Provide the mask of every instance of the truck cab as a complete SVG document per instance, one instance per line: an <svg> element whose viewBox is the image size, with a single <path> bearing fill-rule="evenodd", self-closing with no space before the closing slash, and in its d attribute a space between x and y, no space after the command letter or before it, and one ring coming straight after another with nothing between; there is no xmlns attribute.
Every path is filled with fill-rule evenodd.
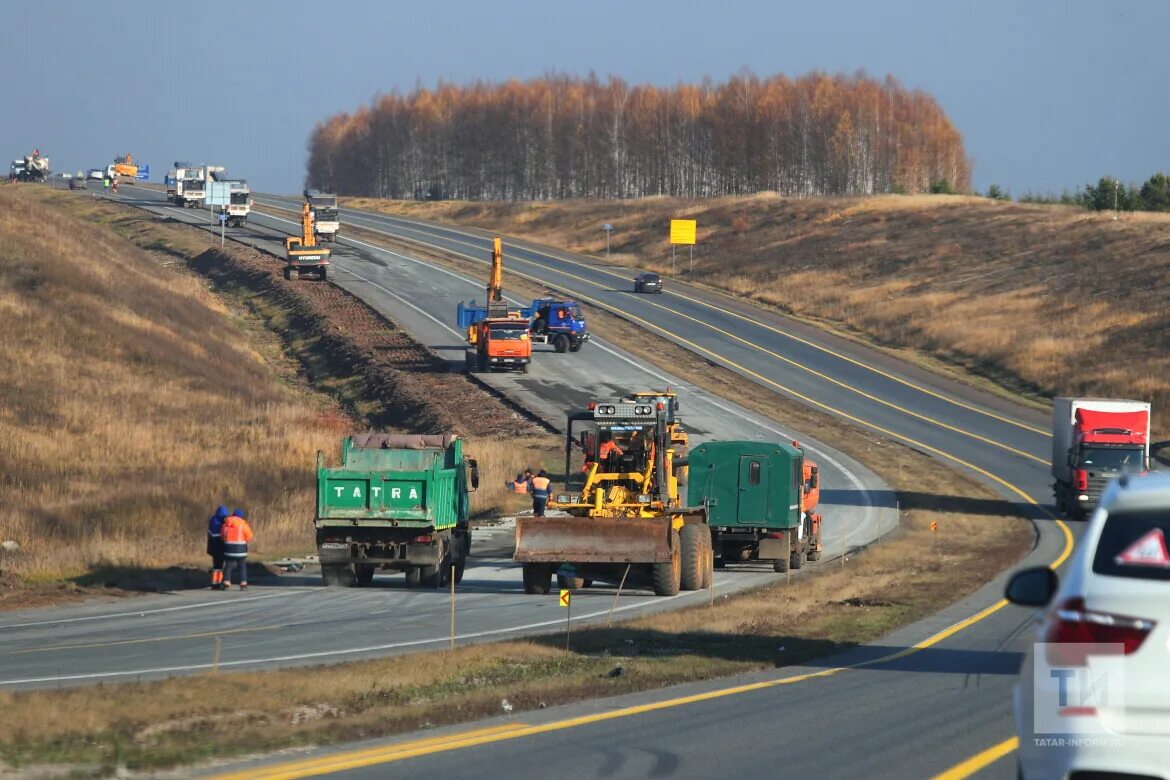
<svg viewBox="0 0 1170 780"><path fill-rule="evenodd" d="M585 318L579 303L569 300L557 300L550 298L533 300L531 307L521 310L521 315L531 319L530 331L534 342L552 344L557 352L578 352L590 336Z"/></svg>
<svg viewBox="0 0 1170 780"><path fill-rule="evenodd" d="M520 318L506 317L482 319L468 327L469 344L474 348L474 369L480 372L489 372L496 369L514 370L527 373L531 361L532 345L529 333L529 321ZM465 364L470 369L472 359L470 353Z"/></svg>
<svg viewBox="0 0 1170 780"><path fill-rule="evenodd" d="M227 216L227 226L241 227L247 223L252 203L250 188L245 180L229 180L230 194L230 202L226 208Z"/></svg>
<svg viewBox="0 0 1170 780"><path fill-rule="evenodd" d="M1108 483L1122 474L1145 472L1148 468L1150 441L1150 404L1145 402L1111 399L1055 398L1053 402L1053 458L1052 467L1054 496L1058 509L1074 519L1081 519L1093 509Z"/></svg>
<svg viewBox="0 0 1170 780"><path fill-rule="evenodd" d="M310 207L312 216L314 233L318 240L331 242L335 241L340 228L339 210L336 195L313 189L303 191L304 196Z"/></svg>

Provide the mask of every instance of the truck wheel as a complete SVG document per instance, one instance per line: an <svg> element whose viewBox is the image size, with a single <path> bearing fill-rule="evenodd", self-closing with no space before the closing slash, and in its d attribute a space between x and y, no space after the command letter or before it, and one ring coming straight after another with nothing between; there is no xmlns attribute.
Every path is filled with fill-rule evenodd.
<svg viewBox="0 0 1170 780"><path fill-rule="evenodd" d="M410 567L405 570L405 574L406 584L408 588L416 588L420 586L421 580L421 571L419 567Z"/></svg>
<svg viewBox="0 0 1170 780"><path fill-rule="evenodd" d="M552 569L547 564L522 564L524 592L530 595L546 595L550 592Z"/></svg>
<svg viewBox="0 0 1170 780"><path fill-rule="evenodd" d="M704 532L704 541L703 560L704 568L701 588L705 590L713 587L713 571L714 567L713 546L709 528L706 525L702 526Z"/></svg>
<svg viewBox="0 0 1170 780"><path fill-rule="evenodd" d="M569 338L563 334L558 334L553 341L554 350L558 353L563 353L567 351L569 347Z"/></svg>
<svg viewBox="0 0 1170 780"><path fill-rule="evenodd" d="M480 353L478 356L478 371L481 373L489 373L490 365L486 354Z"/></svg>
<svg viewBox="0 0 1170 780"><path fill-rule="evenodd" d="M802 568L804 559L804 553L802 549L793 550L790 555L790 567L794 570L798 570Z"/></svg>
<svg viewBox="0 0 1170 780"><path fill-rule="evenodd" d="M585 343L586 342L582 340L578 340L578 341L570 343L569 351L575 353L581 350Z"/></svg>
<svg viewBox="0 0 1170 780"><path fill-rule="evenodd" d="M430 565L419 567L421 587L425 589L432 589L441 587L443 565L441 564L436 566Z"/></svg>
<svg viewBox="0 0 1170 780"><path fill-rule="evenodd" d="M291 269L289 268L285 268L283 274L285 279L287 280L291 280L292 278L291 273Z"/></svg>
<svg viewBox="0 0 1170 780"><path fill-rule="evenodd" d="M323 268L321 276L323 281L332 281L335 277L335 273L334 269L332 265L328 265Z"/></svg>
<svg viewBox="0 0 1170 780"><path fill-rule="evenodd" d="M773 566L774 572L781 573L786 573L788 570L788 560L782 558L774 561Z"/></svg>
<svg viewBox="0 0 1170 780"><path fill-rule="evenodd" d="M557 574L557 578L558 588L562 589L579 590L584 588L586 580L581 577L569 577Z"/></svg>
<svg viewBox="0 0 1170 780"><path fill-rule="evenodd" d="M454 580L456 584L460 584L462 581L464 576L466 565L466 558L460 558L455 567L455 575Z"/></svg>
<svg viewBox="0 0 1170 780"><path fill-rule="evenodd" d="M520 365L520 372L523 374L527 374L529 371L529 363L525 363Z"/></svg>
<svg viewBox="0 0 1170 780"><path fill-rule="evenodd" d="M679 533L681 552L681 570L680 583L681 589L689 591L701 589L704 571L702 533L706 530L704 526L693 523L683 526Z"/></svg>
<svg viewBox="0 0 1170 780"><path fill-rule="evenodd" d="M360 564L356 566L356 584L359 586L367 586L371 584L375 573L375 566L372 564Z"/></svg>
<svg viewBox="0 0 1170 780"><path fill-rule="evenodd" d="M652 564L652 576L653 588L655 595L665 597L677 595L681 586L681 545L678 532L672 531L672 549L675 551L670 562Z"/></svg>

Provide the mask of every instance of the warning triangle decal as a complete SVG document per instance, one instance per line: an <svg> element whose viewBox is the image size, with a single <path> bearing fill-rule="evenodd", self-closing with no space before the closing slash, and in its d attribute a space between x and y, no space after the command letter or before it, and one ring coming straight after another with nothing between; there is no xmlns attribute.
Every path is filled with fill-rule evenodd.
<svg viewBox="0 0 1170 780"><path fill-rule="evenodd" d="M1170 554L1162 528L1155 528L1141 537L1115 558L1115 562L1120 565L1143 566L1170 568Z"/></svg>

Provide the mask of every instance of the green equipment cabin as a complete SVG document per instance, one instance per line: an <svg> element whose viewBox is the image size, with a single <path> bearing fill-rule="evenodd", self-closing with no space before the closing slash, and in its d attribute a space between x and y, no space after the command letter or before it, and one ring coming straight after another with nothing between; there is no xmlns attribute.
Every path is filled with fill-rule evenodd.
<svg viewBox="0 0 1170 780"><path fill-rule="evenodd" d="M690 449L689 459L688 505L706 506L717 569L731 563L757 560L772 561L776 572L801 567L805 559L816 560L820 557L819 516L813 515L806 498L817 486L818 470L806 470L804 451L790 444L764 441L721 441L704 443Z"/></svg>
<svg viewBox="0 0 1170 780"><path fill-rule="evenodd" d="M470 549L469 494L478 488L478 468L475 460L464 456L461 440L453 434L437 435L380 434L366 433L343 439L340 467L325 467L322 452L317 455L317 505L315 528L323 580L327 586L369 585L377 569L405 572L407 586L441 587L449 582L453 566L455 581L461 581Z"/></svg>

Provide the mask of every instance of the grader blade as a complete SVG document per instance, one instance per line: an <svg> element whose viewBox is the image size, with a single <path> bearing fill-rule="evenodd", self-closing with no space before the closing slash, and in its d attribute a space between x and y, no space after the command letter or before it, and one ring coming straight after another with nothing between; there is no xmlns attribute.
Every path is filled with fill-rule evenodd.
<svg viewBox="0 0 1170 780"><path fill-rule="evenodd" d="M672 558L672 525L670 517L640 518L517 517L514 561L526 563L650 563L669 562Z"/></svg>

